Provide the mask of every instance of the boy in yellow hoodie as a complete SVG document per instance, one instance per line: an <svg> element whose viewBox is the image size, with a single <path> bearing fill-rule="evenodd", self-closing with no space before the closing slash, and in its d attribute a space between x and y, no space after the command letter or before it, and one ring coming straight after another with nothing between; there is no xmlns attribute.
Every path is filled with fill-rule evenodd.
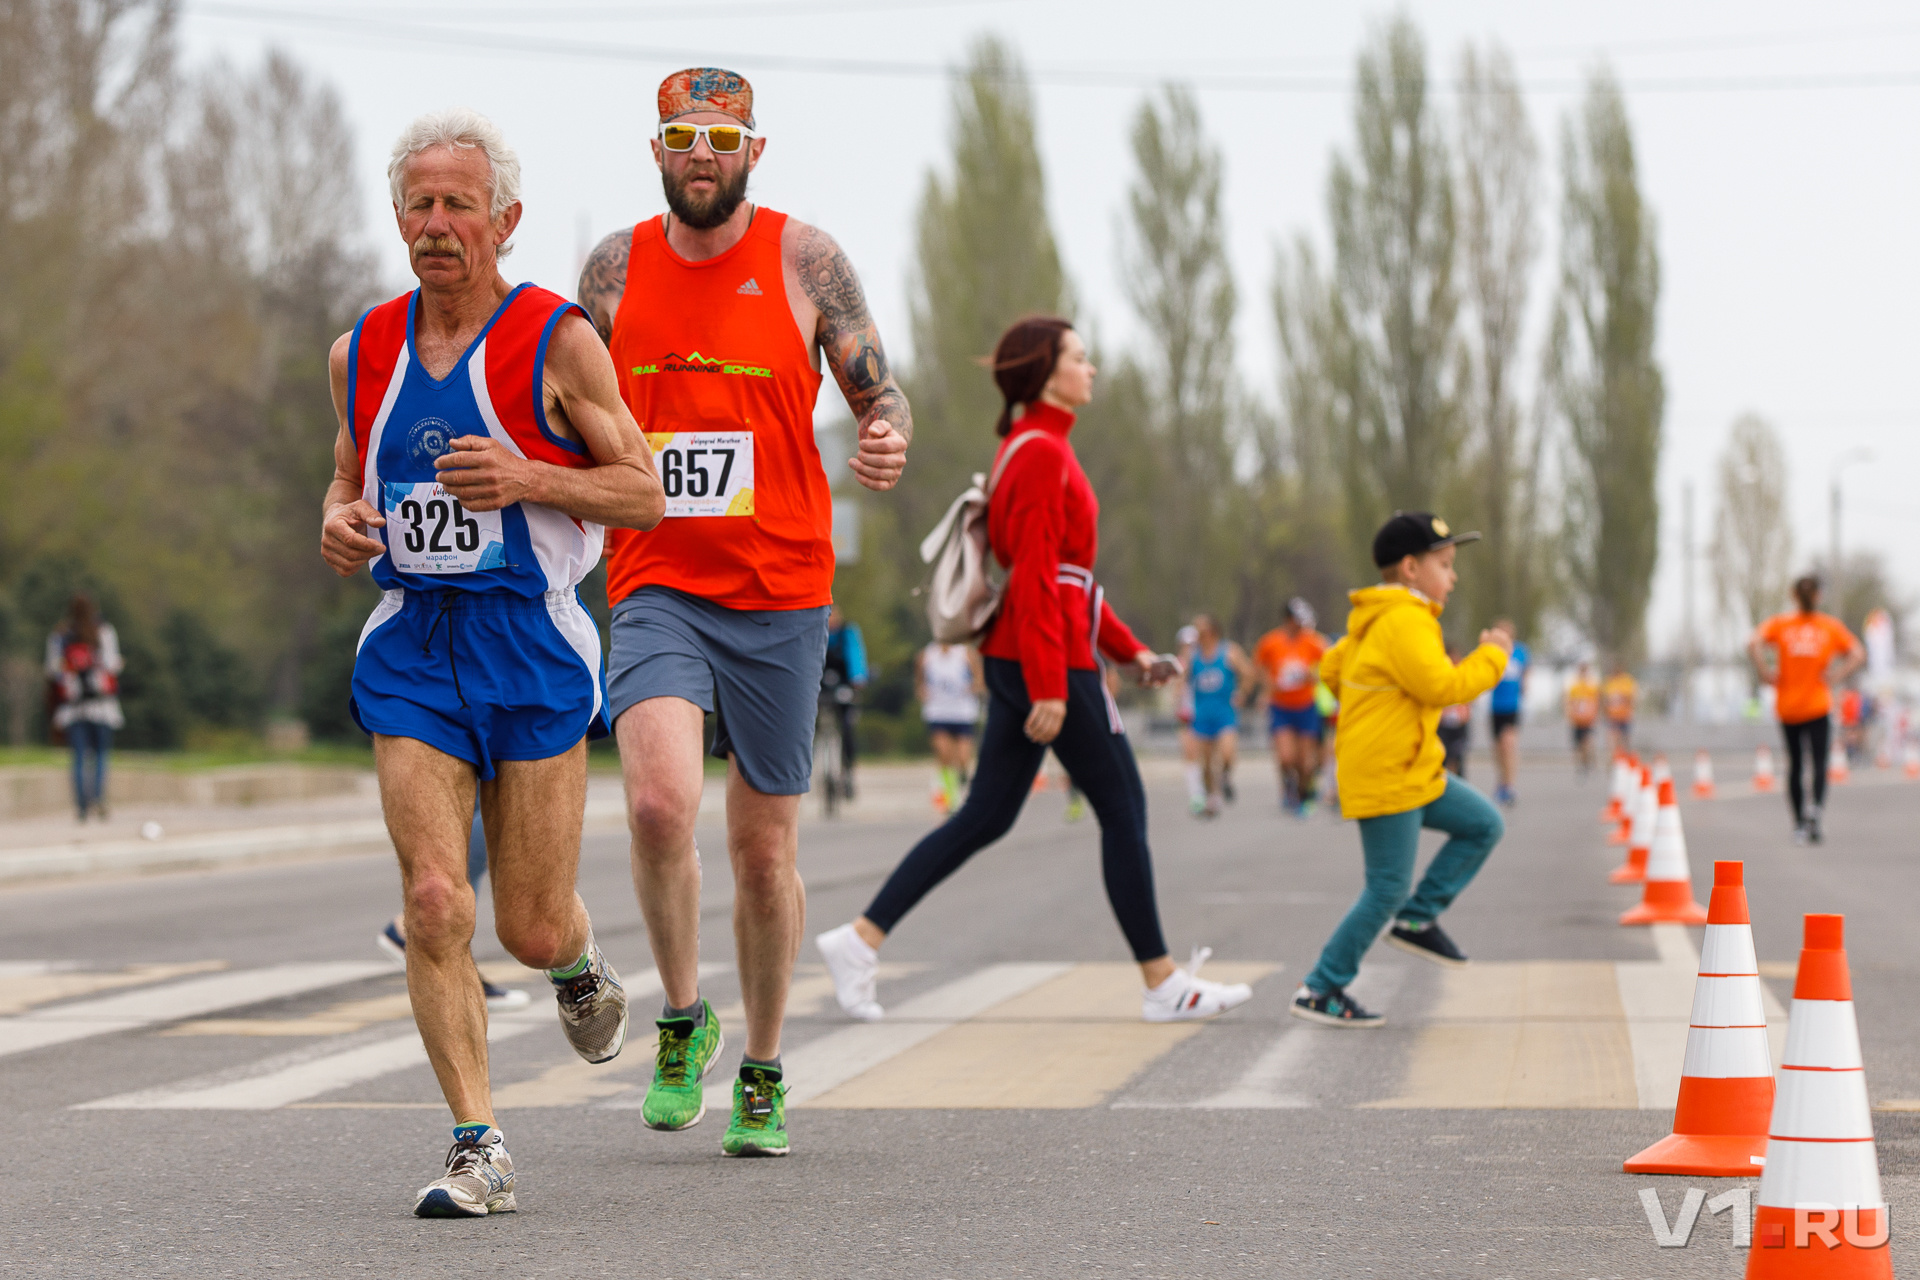
<svg viewBox="0 0 1920 1280"><path fill-rule="evenodd" d="M1291 1012L1304 1019L1350 1028L1380 1026L1384 1017L1364 1009L1345 992L1366 952L1390 922L1389 942L1439 964L1459 967L1468 961L1435 921L1472 879L1505 830L1499 810L1473 787L1443 770L1445 752L1435 730L1443 707L1471 701L1497 684L1512 649L1512 635L1496 628L1482 632L1478 647L1457 665L1447 655L1438 618L1457 579L1453 566L1457 544L1479 539L1479 533L1452 534L1445 522L1426 512L1397 512L1377 533L1372 547L1383 585L1352 591L1347 633L1324 657L1319 674L1340 700L1341 720L1336 749L1342 813L1359 824L1366 869L1365 889L1329 941L1294 999ZM1449 834L1416 890L1411 888L1421 828Z"/></svg>

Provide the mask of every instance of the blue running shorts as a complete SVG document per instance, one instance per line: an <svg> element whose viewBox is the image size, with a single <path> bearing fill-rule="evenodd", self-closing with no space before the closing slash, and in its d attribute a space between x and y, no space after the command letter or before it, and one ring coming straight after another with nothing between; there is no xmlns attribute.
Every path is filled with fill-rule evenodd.
<svg viewBox="0 0 1920 1280"><path fill-rule="evenodd" d="M614 720L638 702L670 695L687 701L716 716L712 756L736 759L742 776L752 789L766 795L802 795L810 789L814 734L827 644L827 606L787 610L735 610L662 586L648 584L616 604L611 627L609 699Z"/></svg>
<svg viewBox="0 0 1920 1280"><path fill-rule="evenodd" d="M544 759L563 754L585 738L596 739L609 734L598 629L572 589L549 592L542 597L449 590L426 592L398 588L387 591L363 630L353 672L351 710L357 724L368 733L415 739L474 765L482 781L495 777L494 762Z"/></svg>
<svg viewBox="0 0 1920 1280"><path fill-rule="evenodd" d="M1317 707L1312 705L1302 708L1285 708L1275 705L1269 705L1269 737L1283 729L1307 736L1319 737L1322 726L1322 717Z"/></svg>
<svg viewBox="0 0 1920 1280"><path fill-rule="evenodd" d="M1230 707L1223 708L1199 707L1189 729L1198 737L1210 741L1216 739L1224 732L1238 728L1238 718L1236 712Z"/></svg>

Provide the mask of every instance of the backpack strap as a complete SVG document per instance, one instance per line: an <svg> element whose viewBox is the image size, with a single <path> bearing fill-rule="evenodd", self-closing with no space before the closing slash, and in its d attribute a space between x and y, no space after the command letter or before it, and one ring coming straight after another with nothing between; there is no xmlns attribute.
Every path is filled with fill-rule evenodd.
<svg viewBox="0 0 1920 1280"><path fill-rule="evenodd" d="M985 494L989 499L1002 474L1016 452L1029 440L1045 434L1043 430L1035 428L1020 433L1012 438L996 463L985 489Z"/></svg>

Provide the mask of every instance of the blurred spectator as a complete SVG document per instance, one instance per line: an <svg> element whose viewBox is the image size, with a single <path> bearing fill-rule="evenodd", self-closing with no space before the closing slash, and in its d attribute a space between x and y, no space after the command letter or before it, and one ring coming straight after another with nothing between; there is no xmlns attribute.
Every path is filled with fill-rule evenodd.
<svg viewBox="0 0 1920 1280"><path fill-rule="evenodd" d="M108 816L105 785L111 734L125 723L118 699L118 679L123 663L114 626L101 620L91 598L77 593L71 598L64 622L48 638L45 670L57 701L52 714L52 726L63 733L71 749L74 794L78 820L84 822L90 810L103 820Z"/></svg>

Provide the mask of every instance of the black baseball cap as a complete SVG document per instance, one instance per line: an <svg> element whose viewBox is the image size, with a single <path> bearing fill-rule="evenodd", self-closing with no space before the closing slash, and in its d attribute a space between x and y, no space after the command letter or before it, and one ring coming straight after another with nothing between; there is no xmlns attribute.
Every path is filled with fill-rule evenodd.
<svg viewBox="0 0 1920 1280"><path fill-rule="evenodd" d="M1397 511L1376 533L1372 547L1375 565L1382 568L1397 563L1406 556L1420 554L1443 547L1480 540L1481 532L1453 533L1445 521L1429 512L1411 512Z"/></svg>

